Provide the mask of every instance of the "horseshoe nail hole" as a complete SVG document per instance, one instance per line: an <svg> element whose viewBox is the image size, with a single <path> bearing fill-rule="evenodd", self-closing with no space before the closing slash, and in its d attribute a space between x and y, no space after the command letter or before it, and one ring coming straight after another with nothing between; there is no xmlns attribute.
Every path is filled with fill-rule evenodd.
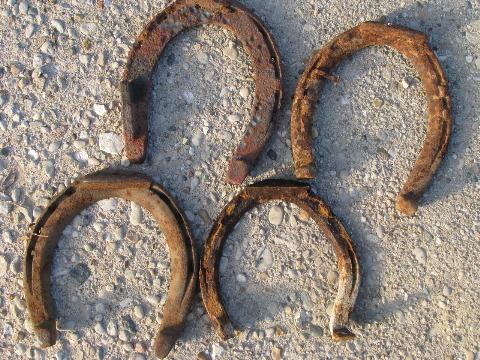
<svg viewBox="0 0 480 360"><path fill-rule="evenodd" d="M162 317L163 303L166 297L170 276L170 259L165 239L152 215L131 202L116 198L104 200L91 206L76 216L63 232L53 257L52 280L52 293L59 322L59 336L71 337L71 331L81 332L78 341L86 343L106 342L110 346L109 354L119 358L125 357L123 344L142 342L147 350L150 346Z"/></svg>
<svg viewBox="0 0 480 360"><path fill-rule="evenodd" d="M269 337L274 328L281 324L285 331L292 336L301 336L297 328L309 329L314 324L318 324L327 332L329 321L324 309L336 297L335 289L327 284L327 274L332 269L336 269L336 260L330 244L316 224L295 205L283 202L275 201L257 207L246 213L226 240L219 267L220 275L220 292L227 312L233 323L242 330L244 335L253 339L264 336Z"/></svg>

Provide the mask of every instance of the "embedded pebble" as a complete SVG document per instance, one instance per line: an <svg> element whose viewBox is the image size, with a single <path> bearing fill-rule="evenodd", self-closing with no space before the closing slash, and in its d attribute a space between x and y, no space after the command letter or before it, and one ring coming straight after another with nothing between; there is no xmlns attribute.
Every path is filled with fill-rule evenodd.
<svg viewBox="0 0 480 360"><path fill-rule="evenodd" d="M120 330L118 334L119 339L125 342L128 342L130 340L130 336L128 332L124 330Z"/></svg>
<svg viewBox="0 0 480 360"><path fill-rule="evenodd" d="M143 319L145 315L144 312L143 308L139 305L136 305L134 308L134 315L139 319Z"/></svg>
<svg viewBox="0 0 480 360"><path fill-rule="evenodd" d="M416 259L419 263L424 264L426 263L427 255L427 253L425 249L421 247L416 247L413 251L413 253Z"/></svg>
<svg viewBox="0 0 480 360"><path fill-rule="evenodd" d="M204 136L203 132L199 131L197 131L193 136L191 141L193 146L197 147L201 145L202 144L204 140Z"/></svg>
<svg viewBox="0 0 480 360"><path fill-rule="evenodd" d="M131 224L135 225L139 225L142 223L143 219L143 209L137 204L132 202L131 205L130 220Z"/></svg>
<svg viewBox="0 0 480 360"><path fill-rule="evenodd" d="M122 138L118 135L114 133L103 133L99 135L99 144L100 150L101 150L106 153L115 155L121 153L124 147L124 143Z"/></svg>
<svg viewBox="0 0 480 360"><path fill-rule="evenodd" d="M272 225L276 225L277 226L281 224L283 220L284 212L282 207L278 205L276 205L271 207L268 216L269 221Z"/></svg>
<svg viewBox="0 0 480 360"><path fill-rule="evenodd" d="M274 262L273 256L271 252L268 248L265 248L261 254L260 259L257 264L257 268L260 272L264 272L273 266L273 260Z"/></svg>
<svg viewBox="0 0 480 360"><path fill-rule="evenodd" d="M103 116L107 113L107 109L106 109L105 105L101 104L94 104L93 107L93 111L99 116Z"/></svg>
<svg viewBox="0 0 480 360"><path fill-rule="evenodd" d="M238 114L229 114L227 118L229 122L236 123L240 122L241 120L241 116Z"/></svg>
<svg viewBox="0 0 480 360"><path fill-rule="evenodd" d="M52 27L56 29L59 33L63 34L65 30L63 23L59 20L55 19L51 21L51 23Z"/></svg>
<svg viewBox="0 0 480 360"><path fill-rule="evenodd" d="M245 283L247 280L247 278L245 274L241 273L238 273L236 277L237 281L241 283Z"/></svg>
<svg viewBox="0 0 480 360"><path fill-rule="evenodd" d="M95 325L94 330L95 328L95 332L101 335L105 335L106 333L105 327L104 327L102 323L98 322Z"/></svg>
<svg viewBox="0 0 480 360"><path fill-rule="evenodd" d="M4 276L3 277L7 275L7 273L9 265L7 260L5 256L6 255L0 255L0 276Z"/></svg>
<svg viewBox="0 0 480 360"><path fill-rule="evenodd" d="M248 98L248 97L250 93L249 89L245 87L244 87L240 89L240 93L239 91L241 97L245 99Z"/></svg>
<svg viewBox="0 0 480 360"><path fill-rule="evenodd" d="M225 57L226 56L232 60L236 60L238 57L238 52L235 48L231 47L228 48L226 48L223 53L224 53Z"/></svg>

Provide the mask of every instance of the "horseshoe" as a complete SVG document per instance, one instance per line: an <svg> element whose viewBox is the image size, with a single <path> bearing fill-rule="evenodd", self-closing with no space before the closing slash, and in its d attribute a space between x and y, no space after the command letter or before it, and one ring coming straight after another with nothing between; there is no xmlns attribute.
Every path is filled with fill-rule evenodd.
<svg viewBox="0 0 480 360"><path fill-rule="evenodd" d="M131 162L140 163L144 161L146 155L148 126L148 104L150 100L152 89L151 75L159 58L170 40L183 31L201 25L212 24L224 27L234 32L250 54L254 67L256 91L256 96L250 123L244 136L230 160L226 181L233 184L242 183L271 135L273 127L272 118L279 109L282 96L282 76L283 72L279 53L272 36L258 17L254 16L249 10L232 0L177 0L160 13L147 25L138 38L130 52L126 69L121 86L123 109L124 132L126 155Z"/></svg>
<svg viewBox="0 0 480 360"><path fill-rule="evenodd" d="M311 131L313 113L326 77L332 72L343 58L361 49L375 45L386 45L392 47L407 57L416 69L424 85L425 91L427 97L429 117L427 134L422 148L413 168L397 198L396 207L399 212L409 216L414 215L417 209L417 202L425 191L446 153L452 126L450 114L451 102L448 92L446 78L441 66L433 50L429 47L427 38L424 34L404 27L387 25L373 22L365 22L337 36L312 56L299 80L296 88L292 107L291 126L291 138L296 177L300 179L310 179L314 177Z"/></svg>
<svg viewBox="0 0 480 360"><path fill-rule="evenodd" d="M53 253L64 228L79 212L98 201L106 198L117 197L136 202L151 213L165 235L170 252L171 264L171 276L169 290L163 311L164 317L154 342L154 353L160 358L164 358L173 346L182 330L184 320L189 311L195 294L198 268L191 233L184 214L167 191L146 176L136 172L116 170L105 170L80 178L51 202L37 222L30 237L24 261L24 289L27 306L36 335L43 347L53 346L56 341L56 321L53 300L50 293L51 284L50 279Z"/></svg>
<svg viewBox="0 0 480 360"><path fill-rule="evenodd" d="M294 203L309 214L325 234L332 245L337 258L339 277L338 291L330 321L330 330L332 338L336 341L352 339L356 336L347 328L349 317L355 303L360 283L360 264L352 241L344 227L321 199L310 192L310 187L303 182L284 180L267 180L249 186L245 189L228 204L219 215L207 239L200 267L200 285L203 302L218 335L224 340L233 337L234 328L223 306L219 293L219 276L218 267L224 243L228 235L246 212L256 206L274 200L280 200Z"/></svg>

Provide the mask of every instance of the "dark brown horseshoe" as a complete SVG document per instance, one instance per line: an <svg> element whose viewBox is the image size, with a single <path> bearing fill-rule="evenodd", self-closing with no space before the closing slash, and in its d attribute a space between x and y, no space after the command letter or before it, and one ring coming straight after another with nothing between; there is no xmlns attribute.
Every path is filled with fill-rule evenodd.
<svg viewBox="0 0 480 360"><path fill-rule="evenodd" d="M224 27L234 32L247 50L252 60L255 73L256 96L251 120L244 137L235 151L229 165L226 181L235 184L241 184L271 135L273 126L272 118L280 106L282 95L282 68L278 49L271 35L259 18L255 16L244 7L234 1L228 0L177 0L156 16L145 28L138 38L130 53L122 84L123 114L126 155L130 161L138 163L144 161L146 154L148 127L148 106L152 91L151 76L159 57L171 39L183 31L200 25L213 24Z"/></svg>
<svg viewBox="0 0 480 360"><path fill-rule="evenodd" d="M200 285L203 302L218 334L224 340L233 337L234 329L224 308L219 293L219 278L218 267L224 243L228 235L241 218L247 211L260 204L275 200L281 200L293 203L307 212L325 234L333 246L337 259L339 274L339 285L330 322L330 329L332 337L335 341L351 339L355 336L347 327L349 316L355 303L360 283L360 264L353 243L344 227L320 198L312 194L308 185L297 181L281 180L268 180L248 186L225 207L218 217L207 239L200 265Z"/></svg>
<svg viewBox="0 0 480 360"><path fill-rule="evenodd" d="M377 45L386 45L392 47L407 57L416 69L424 85L428 103L429 120L427 134L422 148L413 168L396 201L397 210L407 215L414 215L417 209L417 202L426 189L434 174L446 153L452 125L450 115L451 103L447 88L447 80L440 64L435 54L429 46L426 36L422 33L402 27L370 22L365 22L337 36L312 56L296 87L292 108L291 125L291 138L296 177L300 179L312 179L314 176L311 132L313 112L324 83L324 78L328 77L344 57L366 47Z"/></svg>
<svg viewBox="0 0 480 360"><path fill-rule="evenodd" d="M155 340L154 351L156 356L163 358L167 355L181 332L184 320L189 311L196 289L198 267L191 234L185 216L173 199L165 190L146 176L135 172L107 170L82 177L58 196L46 209L36 224L30 237L24 261L24 289L27 306L36 335L44 348L56 343L56 325L54 305L50 292L51 285L50 280L53 253L64 228L79 212L98 201L106 198L117 197L136 202L152 214L166 237L171 259L171 275L169 291L163 310L164 316Z"/></svg>

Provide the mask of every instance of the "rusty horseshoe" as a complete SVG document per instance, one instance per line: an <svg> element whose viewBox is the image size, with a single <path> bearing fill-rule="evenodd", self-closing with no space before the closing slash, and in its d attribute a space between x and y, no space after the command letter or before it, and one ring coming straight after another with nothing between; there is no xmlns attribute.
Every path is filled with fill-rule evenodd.
<svg viewBox="0 0 480 360"><path fill-rule="evenodd" d="M242 183L271 135L273 127L272 118L280 106L282 95L282 68L278 49L271 35L260 19L244 7L232 0L176 0L151 20L141 33L130 52L121 87L123 106L123 115L126 155L131 162L143 162L146 155L148 128L148 104L150 100L152 88L151 75L159 58L169 41L184 30L201 25L212 24L224 27L232 31L246 48L252 60L255 74L256 97L250 122L243 138L234 153L229 165L226 181L233 184Z"/></svg>
<svg viewBox="0 0 480 360"><path fill-rule="evenodd" d="M343 58L361 49L375 45L386 45L392 47L408 58L416 69L423 83L428 103L428 109L429 117L427 134L422 148L413 168L397 198L396 207L398 211L410 216L415 214L417 207L417 202L425 191L434 174L446 153L452 125L450 116L451 102L448 92L446 78L441 66L433 50L429 47L427 38L423 33L399 26L394 26L371 22L365 22L337 36L314 54L310 59L304 72L299 79L295 92L292 108L291 125L291 138L296 177L300 179L310 179L314 177L311 131L312 123L312 118L316 103L324 83L324 78L328 78L332 72Z"/></svg>
<svg viewBox="0 0 480 360"><path fill-rule="evenodd" d="M27 306L36 335L44 348L56 343L56 325L54 305L50 292L51 284L50 277L53 253L64 228L79 212L98 201L106 198L117 197L135 202L147 209L153 216L166 237L171 259L171 276L169 290L163 312L164 316L155 340L154 347L155 355L161 358L166 357L182 330L184 320L189 311L196 289L198 268L195 251L193 247L191 233L184 214L169 194L147 176L135 172L120 170L104 170L81 178L55 198L46 209L35 225L29 240L24 261L24 289Z"/></svg>
<svg viewBox="0 0 480 360"><path fill-rule="evenodd" d="M355 336L347 327L349 316L355 303L360 283L360 264L352 241L344 227L320 198L311 193L309 185L296 181L272 179L256 183L247 187L227 205L218 217L207 239L200 265L200 285L202 297L204 304L218 335L225 340L234 336L234 328L222 304L219 292L219 274L218 266L224 243L228 235L240 219L247 211L260 204L275 200L287 201L295 204L307 212L325 234L332 245L337 258L339 277L338 291L330 321L330 329L332 337L335 341L348 340Z"/></svg>

